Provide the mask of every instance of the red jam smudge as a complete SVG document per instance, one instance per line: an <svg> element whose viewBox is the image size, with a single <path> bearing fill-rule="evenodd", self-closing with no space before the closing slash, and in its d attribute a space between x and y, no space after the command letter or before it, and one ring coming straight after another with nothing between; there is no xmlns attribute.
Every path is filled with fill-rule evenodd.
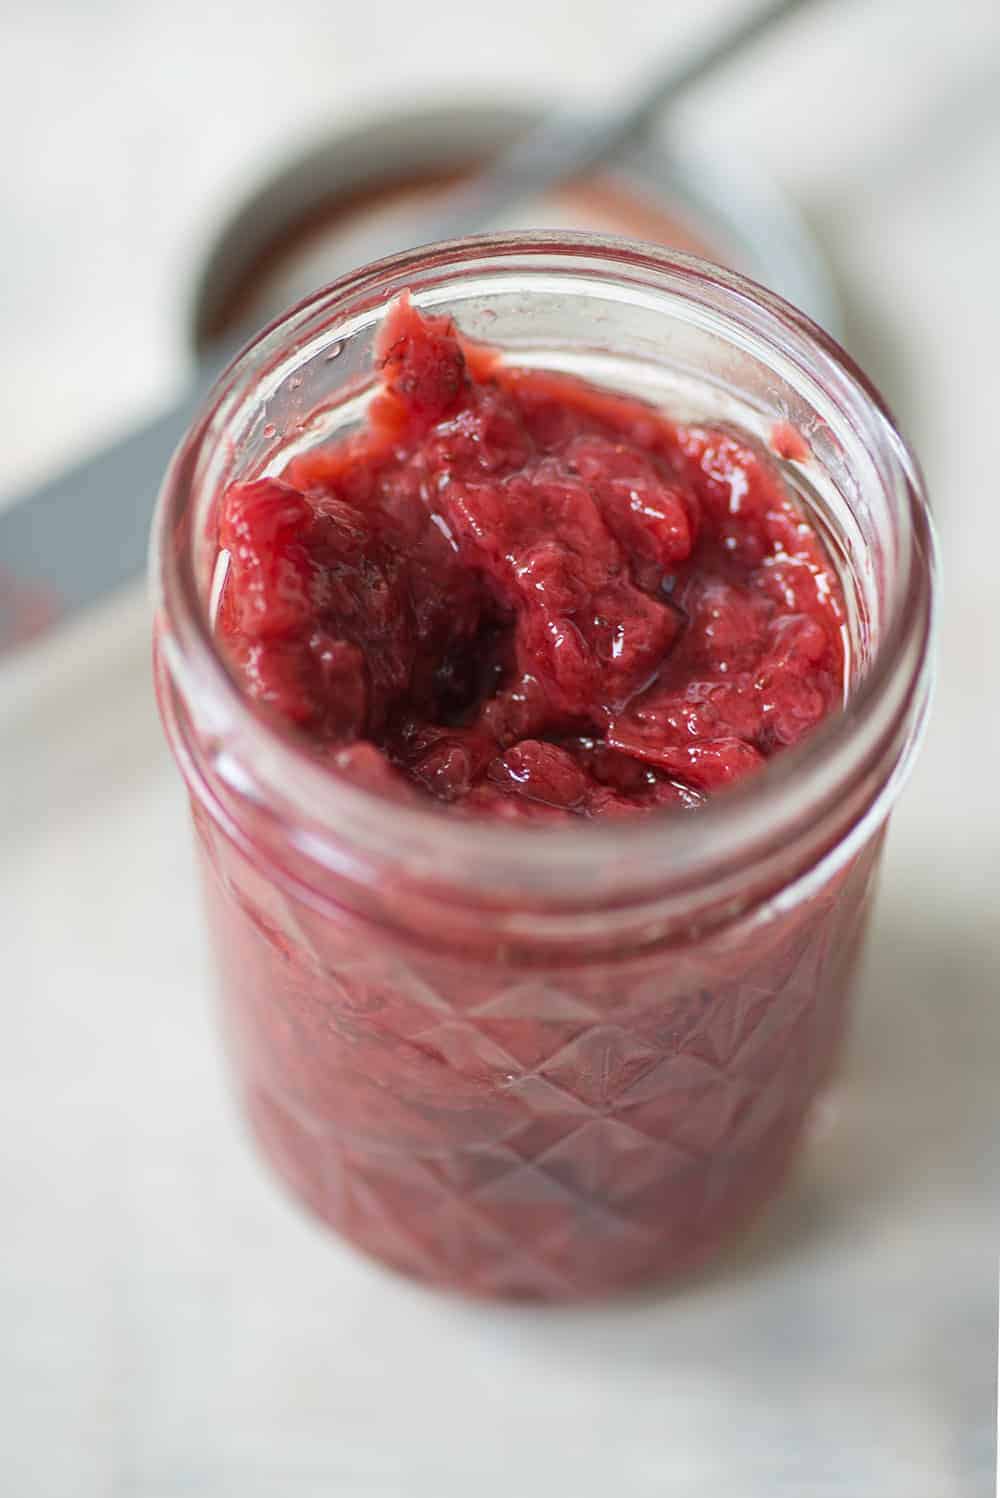
<svg viewBox="0 0 1000 1498"><path fill-rule="evenodd" d="M786 461L807 462L811 451L805 439L796 427L787 422L779 422L772 427L770 435L770 445L775 454Z"/></svg>
<svg viewBox="0 0 1000 1498"><path fill-rule="evenodd" d="M379 384L362 431L290 459L280 475L232 485L222 499L218 539L231 558L217 626L243 690L336 771L392 797L430 797L470 814L549 821L640 814L662 806L692 807L800 739L842 701L845 675L843 592L822 544L762 446L737 430L674 423L654 408L561 375L518 367L461 338L449 318L424 316L403 296L389 309L378 342Z"/></svg>

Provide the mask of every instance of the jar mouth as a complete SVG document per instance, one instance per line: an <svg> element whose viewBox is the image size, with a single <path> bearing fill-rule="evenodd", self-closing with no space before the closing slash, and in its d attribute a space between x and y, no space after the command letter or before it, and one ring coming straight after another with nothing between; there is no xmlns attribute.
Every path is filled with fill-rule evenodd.
<svg viewBox="0 0 1000 1498"><path fill-rule="evenodd" d="M686 894L701 888L721 899L752 862L766 887L769 869L805 871L835 847L844 854L884 817L906 774L924 721L930 684L934 543L919 467L879 393L838 344L793 306L737 273L681 252L608 236L563 232L478 235L409 250L353 271L301 302L258 334L221 374L166 474L154 524L150 565L169 732L190 774L195 758L184 741L193 720L230 792L278 815L285 836L319 868L378 876L389 865L424 882L439 880L475 903L529 897L562 906L635 899L640 891ZM192 499L205 484L205 454L225 438L234 413L252 399L264 372L271 376L320 331L333 345L359 314L369 315L418 278L424 287L461 270L493 273L524 268L651 284L666 281L694 306L712 314L735 340L750 337L781 350L783 359L818 381L874 455L901 534L899 565L872 660L841 709L800 742L694 812L662 810L627 823L599 819L565 827L532 827L458 815L441 806L392 802L316 763L303 746L255 711L227 667L213 630L195 553L206 544L205 513L192 523Z"/></svg>

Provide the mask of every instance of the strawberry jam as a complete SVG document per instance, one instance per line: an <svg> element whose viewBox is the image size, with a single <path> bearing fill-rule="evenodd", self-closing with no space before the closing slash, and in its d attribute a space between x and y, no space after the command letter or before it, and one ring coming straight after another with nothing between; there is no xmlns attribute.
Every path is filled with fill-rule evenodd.
<svg viewBox="0 0 1000 1498"><path fill-rule="evenodd" d="M294 457L279 475L230 486L221 506L218 537L231 558L218 627L245 692L336 771L392 797L428 796L460 813L543 822L640 814L663 807L691 808L801 738L842 701L844 600L836 572L764 447L734 430L675 423L653 408L562 376L520 368L462 340L448 318L422 316L404 296L389 310L378 341L379 384L363 431Z"/></svg>
<svg viewBox="0 0 1000 1498"><path fill-rule="evenodd" d="M841 703L845 689L845 600L835 569L784 480L781 463L803 457L785 433L778 456L739 430L679 422L645 404L557 374L517 366L463 339L446 317L422 316L404 296L387 311L377 346L378 378L363 426L336 441L293 455L273 475L232 485L221 498L217 538L229 558L216 632L236 680L257 711L325 771L376 792L373 814L390 829L407 806L439 805L436 828L476 836L476 817L524 823L532 850L544 845L544 827L660 815L665 835L706 801L796 743ZM635 934L605 936L593 915L539 938L519 907L437 881L432 832L427 834L428 891L389 858L362 882L349 856L316 865L259 800L226 791L227 818L210 795L193 796L230 1051L253 1133L276 1170L317 1215L370 1254L427 1282L487 1295L572 1299L636 1284L698 1264L759 1208L785 1176L815 1095L833 1064L881 841L880 832L787 900L750 896L670 926L638 914ZM615 828L591 832L613 859L625 840Z"/></svg>

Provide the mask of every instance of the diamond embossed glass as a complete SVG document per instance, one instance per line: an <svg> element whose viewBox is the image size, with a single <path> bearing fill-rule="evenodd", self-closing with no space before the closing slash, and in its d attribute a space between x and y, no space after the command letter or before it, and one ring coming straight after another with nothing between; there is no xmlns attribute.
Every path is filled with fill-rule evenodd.
<svg viewBox="0 0 1000 1498"><path fill-rule="evenodd" d="M928 697L932 546L918 472L878 398L842 352L796 312L748 283L696 260L587 236L498 236L415 251L343 279L276 324L229 367L173 463L161 499L154 552L157 687L167 732L191 794L230 1058L257 1143L293 1192L338 1232L387 1263L432 1283L489 1295L565 1298L603 1293L696 1265L759 1210L785 1177L810 1110L835 1061L889 811L914 752ZM557 830L474 824L421 807L391 805L323 770L248 710L214 646L211 617L217 570L213 510L226 483L268 472L294 449L349 428L363 414L374 335L384 306L405 286L427 310L453 312L463 330L528 361L661 401L680 416L735 421L765 439L776 422L794 425L810 454L787 468L840 564L851 601L851 686L847 709L756 777L695 813Z"/></svg>

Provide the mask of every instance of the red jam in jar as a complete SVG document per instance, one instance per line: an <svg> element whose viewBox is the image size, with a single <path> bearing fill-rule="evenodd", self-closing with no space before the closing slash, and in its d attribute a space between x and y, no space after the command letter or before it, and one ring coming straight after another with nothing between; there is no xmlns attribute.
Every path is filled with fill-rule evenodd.
<svg viewBox="0 0 1000 1498"><path fill-rule="evenodd" d="M244 1107L261 1150L297 1197L353 1245L424 1282L482 1295L564 1299L602 1294L682 1271L705 1260L758 1211L787 1175L815 1098L835 1062L888 812L923 719L930 589L929 541L919 483L872 392L816 329L729 272L618 241L509 238L415 252L318 295L239 358L176 458L166 481L157 527L156 681L166 728L191 793L229 1052ZM692 410L751 410L770 443L717 419L680 419L662 393L693 388ZM634 356L638 372L622 395L564 371L621 368ZM835 568L799 492L823 495L824 525L850 562ZM881 676L870 659L899 619ZM358 397L374 357L375 389Z"/></svg>
<svg viewBox="0 0 1000 1498"><path fill-rule="evenodd" d="M381 384L364 430L349 439L296 456L279 476L231 486L222 504L218 538L231 557L219 627L246 694L307 737L333 768L389 794L425 793L466 813L536 820L632 815L667 806L697 808L705 795L760 767L767 757L800 739L844 698L844 608L841 582L765 451L737 432L671 422L651 407L564 377L514 367L462 342L449 319L422 316L404 297L388 313L379 342Z"/></svg>

